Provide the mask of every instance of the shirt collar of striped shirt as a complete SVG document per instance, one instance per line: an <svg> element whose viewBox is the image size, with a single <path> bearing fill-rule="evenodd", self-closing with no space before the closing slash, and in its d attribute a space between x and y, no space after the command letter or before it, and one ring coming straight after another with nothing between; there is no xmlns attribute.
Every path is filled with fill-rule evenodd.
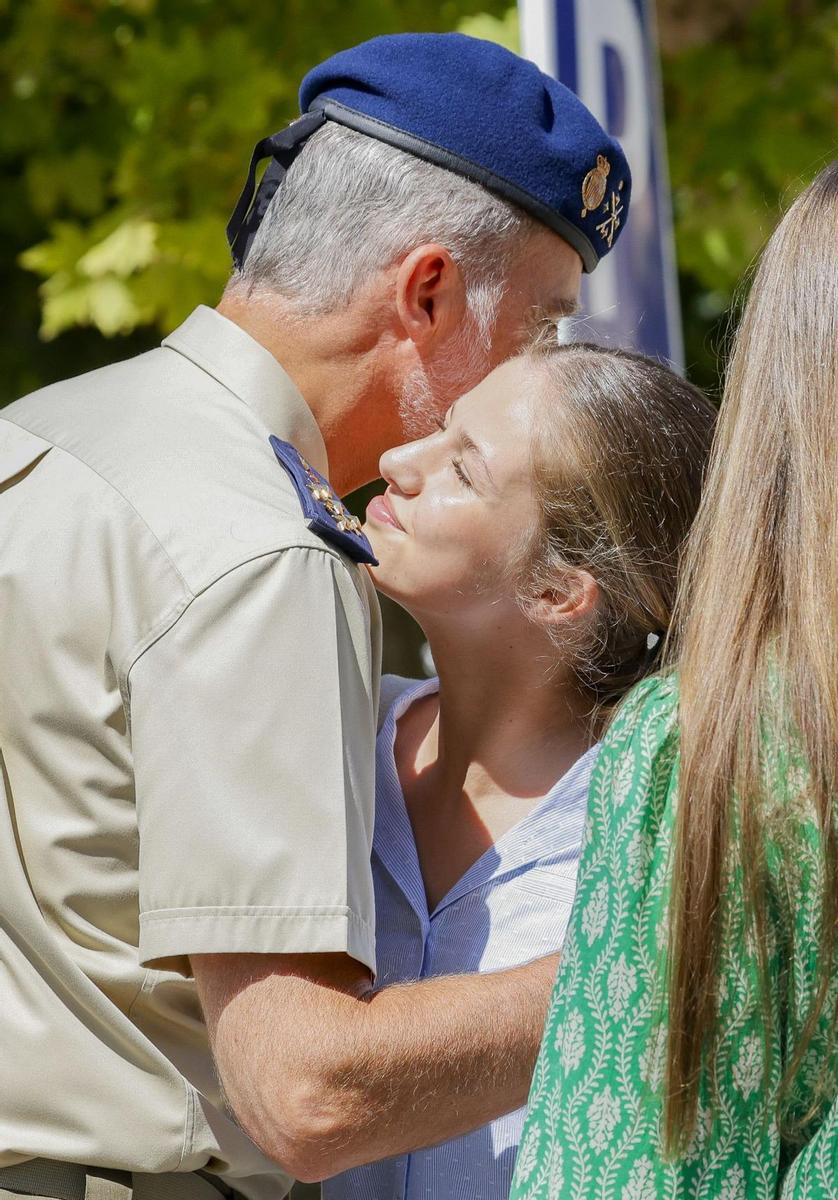
<svg viewBox="0 0 838 1200"><path fill-rule="evenodd" d="M520 873L543 860L552 864L564 857L574 863L578 859L587 806L587 782L599 747L598 743L580 757L531 811L505 834L471 866L437 906L435 914L481 886ZM420 915L427 917L425 894L413 835L394 761L394 746L397 721L413 702L438 690L438 679L434 678L409 685L397 696L385 716L378 735L376 762L377 783L374 852Z"/></svg>

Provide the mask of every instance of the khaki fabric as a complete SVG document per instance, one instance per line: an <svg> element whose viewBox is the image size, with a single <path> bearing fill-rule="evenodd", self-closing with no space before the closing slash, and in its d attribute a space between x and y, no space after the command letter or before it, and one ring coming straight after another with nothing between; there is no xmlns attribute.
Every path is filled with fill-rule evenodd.
<svg viewBox="0 0 838 1200"><path fill-rule="evenodd" d="M30 1159L18 1164L0 1168L0 1197L11 1195L52 1198L56 1200L166 1200L238 1200L241 1196L217 1176L191 1172L152 1174L132 1173L41 1159Z"/></svg>
<svg viewBox="0 0 838 1200"><path fill-rule="evenodd" d="M187 958L190 953L343 951L374 968L374 913L369 861L372 828L374 739L380 648L379 613L367 573L305 527L298 497L267 441L270 433L295 444L320 471L328 472L322 437L299 393L270 354L214 310L200 308L156 351L26 397L0 412L0 1014L0 1165L38 1156L144 1172L212 1170L250 1197L283 1196L289 1184L224 1114Z"/></svg>

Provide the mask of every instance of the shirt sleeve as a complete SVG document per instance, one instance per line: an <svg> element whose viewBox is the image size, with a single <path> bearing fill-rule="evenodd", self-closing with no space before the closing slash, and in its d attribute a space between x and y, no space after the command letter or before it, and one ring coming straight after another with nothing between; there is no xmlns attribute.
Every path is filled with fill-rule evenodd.
<svg viewBox="0 0 838 1200"><path fill-rule="evenodd" d="M169 630L140 656L128 674L139 837L140 962L188 971L183 955L226 952L346 952L374 971L374 909L370 854L373 827L374 671L367 605L346 563L326 549L295 547L265 555L235 568L196 597Z"/></svg>

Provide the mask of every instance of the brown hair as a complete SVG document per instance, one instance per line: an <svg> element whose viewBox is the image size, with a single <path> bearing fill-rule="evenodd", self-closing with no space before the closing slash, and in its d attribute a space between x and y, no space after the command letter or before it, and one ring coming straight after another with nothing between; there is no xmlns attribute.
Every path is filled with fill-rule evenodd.
<svg viewBox="0 0 838 1200"><path fill-rule="evenodd" d="M598 583L600 596L594 623L575 650L575 673L591 697L594 722L599 727L628 689L654 667L656 654L649 635L662 640L671 622L681 550L699 503L702 478L711 442L716 411L701 392L662 364L635 353L585 343L553 344L527 352L540 383L535 410L534 478L542 523L526 552L521 591L523 601L546 590L568 571L585 569Z"/></svg>
<svg viewBox="0 0 838 1200"><path fill-rule="evenodd" d="M811 773L811 804L819 824L824 857L819 986L801 1036L789 1051L786 1086L800 1063L824 1009L838 934L838 849L833 805L838 789L838 253L838 162L831 164L794 203L771 238L762 257L735 342L704 499L685 560L683 592L677 604L675 651L680 646L681 762L670 939L669 1025L665 1135L670 1153L682 1149L695 1124L701 1063L715 1061L719 951L725 917L723 879L732 854L743 875L746 919L760 950L764 1005L767 1017L766 910L763 821L764 785L759 743L767 736L788 742L789 721L801 740ZM767 689L780 687L779 703Z"/></svg>

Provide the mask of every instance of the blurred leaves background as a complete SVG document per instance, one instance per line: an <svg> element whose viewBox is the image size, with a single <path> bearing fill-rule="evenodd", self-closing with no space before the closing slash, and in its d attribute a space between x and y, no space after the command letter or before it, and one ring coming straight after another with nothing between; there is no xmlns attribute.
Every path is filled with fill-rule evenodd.
<svg viewBox="0 0 838 1200"><path fill-rule="evenodd" d="M296 85L308 66L346 45L384 31L457 29L516 45L517 16L506 0L354 0L228 0L224 5L203 0L0 0L0 245L5 318L0 339L0 404L49 381L152 346L199 302L214 303L229 273L224 224L236 198L252 143L296 115ZM785 204L835 150L838 103L838 6L818 0L707 0L702 4L658 3L669 152L688 363L693 379L713 389L718 385L720 337L736 285Z"/></svg>

